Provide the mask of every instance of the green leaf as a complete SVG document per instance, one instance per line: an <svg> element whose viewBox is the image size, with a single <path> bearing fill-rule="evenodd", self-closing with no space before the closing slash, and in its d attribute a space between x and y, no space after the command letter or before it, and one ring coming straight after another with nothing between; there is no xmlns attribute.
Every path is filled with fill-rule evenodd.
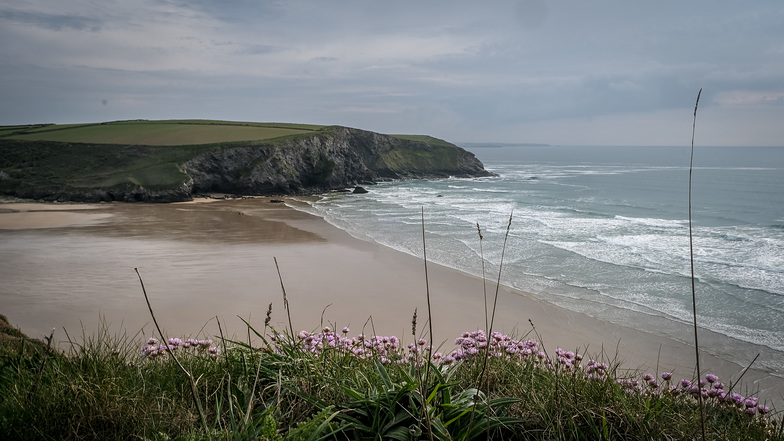
<svg viewBox="0 0 784 441"><path fill-rule="evenodd" d="M386 390L390 390L394 388L394 384L388 374L386 367L378 360L374 359L374 363L377 371L386 389Z"/></svg>
<svg viewBox="0 0 784 441"><path fill-rule="evenodd" d="M399 426L387 432L383 433L384 438L394 439L400 441L409 441L412 435L411 430L407 427Z"/></svg>
<svg viewBox="0 0 784 441"><path fill-rule="evenodd" d="M359 392L352 389L344 386L342 389L346 393L356 400L362 400L366 397L365 396Z"/></svg>

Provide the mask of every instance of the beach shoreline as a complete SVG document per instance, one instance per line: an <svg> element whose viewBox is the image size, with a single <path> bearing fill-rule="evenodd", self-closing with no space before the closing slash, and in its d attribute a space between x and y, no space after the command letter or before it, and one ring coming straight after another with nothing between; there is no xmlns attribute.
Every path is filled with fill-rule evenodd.
<svg viewBox="0 0 784 441"><path fill-rule="evenodd" d="M239 315L259 327L268 303L273 303L272 323L280 332L288 328L274 257L277 261L289 301L294 331L319 329L323 325L351 327L351 334L395 335L410 342L412 315L417 309L417 338L427 330L427 295L430 291L434 343L447 353L461 332L485 328L483 281L479 278L429 262L426 281L424 260L384 246L356 238L316 216L281 204L271 204L268 199L205 200L189 204L99 204L85 213L84 205L0 203L0 233L8 235L39 229L76 232L88 235L104 235L105 224L137 222L134 214L141 210L167 217L167 222L181 223L185 212L188 219L220 216L207 228L255 228L254 232L240 238L222 237L220 232L194 238L185 230L177 232L173 240L215 240L217 244L236 240L243 247L253 247L254 259L247 268L259 267L251 288L240 283L247 272L226 270L207 275L225 290L219 296L204 294L197 300L204 303L186 308L176 299L162 299L157 296L170 269L140 268L146 282L152 286L156 315L173 334L193 329L194 323L218 316L234 334L243 332ZM550 304L522 292L500 287L493 330L531 338L540 336L545 349L551 353L558 347L621 362L622 368L655 374L670 370L678 378L694 378L694 347L667 338L606 322ZM144 327L143 337L151 333L150 320L137 285L128 287L129 295L100 300L99 305L62 300L68 311L53 305L43 307L19 294L3 301L9 320L33 337L57 327L74 326L74 317L89 331L101 314L112 327L119 323L131 334ZM742 378L746 394L759 390L762 399L781 404L784 388L780 378L752 367ZM727 383L738 380L745 366L705 353L700 354L703 374L713 372ZM485 281L489 303L495 295L494 281ZM191 295L185 282L184 291L170 297L181 298ZM132 277L124 277L122 284L137 283ZM218 330L206 329L205 334L216 335Z"/></svg>

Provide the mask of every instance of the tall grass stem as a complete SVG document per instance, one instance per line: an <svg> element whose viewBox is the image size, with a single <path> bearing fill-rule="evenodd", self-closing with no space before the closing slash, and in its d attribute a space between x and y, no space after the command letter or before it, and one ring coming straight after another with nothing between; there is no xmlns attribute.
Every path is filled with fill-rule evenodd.
<svg viewBox="0 0 784 441"><path fill-rule="evenodd" d="M43 373L51 353L51 344L53 340L55 329L53 328L49 336L44 338L47 343L45 352L38 369L36 380L32 385L25 400L28 406L35 393L39 384L41 383Z"/></svg>
<svg viewBox="0 0 784 441"><path fill-rule="evenodd" d="M429 337L430 343L428 346L428 355L426 365L426 371L424 384L422 386L422 393L423 405L429 438L433 441L433 433L430 418L430 413L427 404L427 386L429 383L430 370L432 358L432 350L434 342L433 334L432 315L430 294L427 261L424 214L424 207L421 207L422 238L423 240L423 256L426 288L427 310L428 315Z"/></svg>
<svg viewBox="0 0 784 441"><path fill-rule="evenodd" d="M278 262L276 257L273 257L280 283L282 291L284 303L284 308L287 313L290 335L293 340L295 334L294 333L290 311L289 303L288 302L285 288L279 267Z"/></svg>
<svg viewBox="0 0 784 441"><path fill-rule="evenodd" d="M477 221L476 226L479 237L480 253L480 258L482 266L482 278L484 301L485 329L486 331L489 327L488 320L489 320L488 315L487 292L486 283L486 275L485 260L483 254L483 237L480 225Z"/></svg>
<svg viewBox="0 0 784 441"><path fill-rule="evenodd" d="M699 349L698 336L696 296L693 243L692 201L692 179L694 151L694 141L696 126L696 116L700 97L702 89L700 89L696 101L694 111L689 174L688 200L689 228L689 241L692 295L693 317L693 324L697 377L698 383L701 378L700 353ZM700 424L703 441L706 439L705 424L705 414L702 393L698 394L700 413Z"/></svg>
<svg viewBox="0 0 784 441"><path fill-rule="evenodd" d="M141 275L137 267L134 269L140 281L141 286L151 317L165 347L166 351L174 360L177 365L186 377L189 383L193 399L200 417L205 433L209 431L205 413L198 395L195 381L192 374L185 368L171 349L169 344L158 323L152 307Z"/></svg>
<svg viewBox="0 0 784 441"><path fill-rule="evenodd" d="M500 287L501 278L506 247L509 234L513 217L513 211L512 211L508 222L503 244L495 293L493 303L492 315L490 321L487 331L488 341L492 339L492 332ZM487 366L490 355L489 346L485 351L482 368L477 383L479 389L484 381L486 374ZM475 400L472 410L471 419L469 423L469 434L473 423L474 414L477 402ZM489 401L489 383L486 387L486 396ZM482 238L481 231L480 233L480 244Z"/></svg>

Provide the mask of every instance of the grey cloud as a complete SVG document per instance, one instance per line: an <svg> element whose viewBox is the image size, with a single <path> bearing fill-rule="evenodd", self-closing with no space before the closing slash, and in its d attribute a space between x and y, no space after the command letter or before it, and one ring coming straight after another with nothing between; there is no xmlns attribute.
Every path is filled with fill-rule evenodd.
<svg viewBox="0 0 784 441"><path fill-rule="evenodd" d="M0 11L0 20L39 27L51 30L59 31L65 29L70 29L91 31L95 32L100 30L102 26L102 22L94 18L76 15L51 14L32 12L27 12L7 9Z"/></svg>
<svg viewBox="0 0 784 441"><path fill-rule="evenodd" d="M240 44L240 50L236 52L240 54L252 55L256 55L267 54L281 51L286 49L280 46L259 44Z"/></svg>
<svg viewBox="0 0 784 441"><path fill-rule="evenodd" d="M81 63L101 68L101 57L73 46L63 55L56 45L9 27L0 28L0 38L12 44L0 49L0 118L7 122L70 121L194 116L219 119L274 120L352 125L382 131L412 131L446 138L472 130L479 141L484 136L514 136L517 127L552 124L564 119L609 121L622 115L642 118L692 107L697 89L704 88L701 106L719 108L739 121L753 114L744 109L763 106L782 118L784 78L784 3L761 0L742 3L725 0L670 2L502 0L481 4L471 0L374 2L347 0L329 6L314 0L190 0L155 0L162 10L153 15L140 7L129 17L110 0L105 7L73 15L13 10L7 7L0 12L0 20L54 30L105 31L107 42L89 40L97 54L116 54L117 41L130 42L147 31L146 20L155 23L160 40L130 47L134 70L72 67ZM32 48L38 55L23 62L38 64L36 69L17 60ZM174 55L163 65L160 50ZM554 134L567 138L568 128Z"/></svg>
<svg viewBox="0 0 784 441"><path fill-rule="evenodd" d="M541 0L520 0L517 4L514 11L516 20L525 28L538 28L544 25L547 19L548 11L546 3Z"/></svg>
<svg viewBox="0 0 784 441"><path fill-rule="evenodd" d="M316 57L309 60L309 62L316 63L326 63L339 61L339 58L335 57Z"/></svg>

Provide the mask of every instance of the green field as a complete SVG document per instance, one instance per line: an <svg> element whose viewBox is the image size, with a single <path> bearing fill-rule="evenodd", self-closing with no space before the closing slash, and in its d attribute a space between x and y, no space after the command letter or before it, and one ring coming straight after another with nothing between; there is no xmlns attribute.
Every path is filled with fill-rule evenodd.
<svg viewBox="0 0 784 441"><path fill-rule="evenodd" d="M164 120L160 121L134 120L87 124L60 124L17 126L0 126L0 138L18 140L102 144L147 145L155 146L194 145L242 141L268 140L285 136L307 134L317 131L325 126L298 124L239 122L198 120Z"/></svg>

